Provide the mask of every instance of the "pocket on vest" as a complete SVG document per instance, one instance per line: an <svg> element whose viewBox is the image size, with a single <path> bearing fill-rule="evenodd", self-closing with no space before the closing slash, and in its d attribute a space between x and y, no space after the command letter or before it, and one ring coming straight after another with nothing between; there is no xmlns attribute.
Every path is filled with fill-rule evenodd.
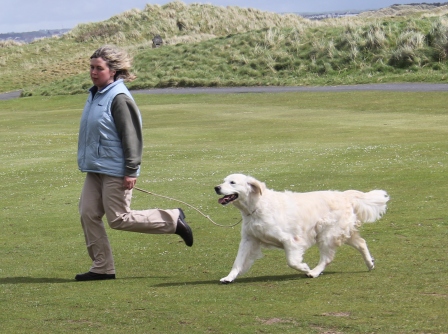
<svg viewBox="0 0 448 334"><path fill-rule="evenodd" d="M101 158L103 157L121 160L123 156L123 152L121 142L117 141L106 140L102 139L100 142L99 149L99 155Z"/></svg>

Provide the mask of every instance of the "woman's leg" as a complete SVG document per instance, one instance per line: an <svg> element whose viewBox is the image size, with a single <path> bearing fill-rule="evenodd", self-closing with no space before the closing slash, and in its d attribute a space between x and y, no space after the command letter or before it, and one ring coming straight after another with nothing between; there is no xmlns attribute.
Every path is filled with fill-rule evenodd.
<svg viewBox="0 0 448 334"><path fill-rule="evenodd" d="M102 219L105 212L103 204L103 191L104 187L103 180L103 175L94 173L87 173L80 199L79 206L79 211L84 232L88 253L93 262L90 272L100 274L115 274L115 270L113 256L111 248Z"/></svg>
<svg viewBox="0 0 448 334"><path fill-rule="evenodd" d="M175 234L177 223L180 213L178 209L164 210L159 209L137 210L131 210L130 206L132 194L132 190L128 190L123 187L123 179L104 175L102 175L103 183L103 205L108 222L111 228L119 230L153 234Z"/></svg>

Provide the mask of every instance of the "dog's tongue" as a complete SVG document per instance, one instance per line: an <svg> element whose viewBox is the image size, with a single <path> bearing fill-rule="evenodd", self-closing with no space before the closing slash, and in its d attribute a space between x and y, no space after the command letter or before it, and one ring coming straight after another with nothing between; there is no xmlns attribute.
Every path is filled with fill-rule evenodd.
<svg viewBox="0 0 448 334"><path fill-rule="evenodd" d="M219 204L220 204L224 205L228 203L227 197L222 197L224 198L219 198L218 200Z"/></svg>
<svg viewBox="0 0 448 334"><path fill-rule="evenodd" d="M238 196L234 194L230 195L227 195L219 199L218 200L219 203L223 205L225 205L235 200Z"/></svg>
<svg viewBox="0 0 448 334"><path fill-rule="evenodd" d="M223 197L219 199L218 198L218 203L224 205L228 204L228 203L232 202L233 195L227 195Z"/></svg>

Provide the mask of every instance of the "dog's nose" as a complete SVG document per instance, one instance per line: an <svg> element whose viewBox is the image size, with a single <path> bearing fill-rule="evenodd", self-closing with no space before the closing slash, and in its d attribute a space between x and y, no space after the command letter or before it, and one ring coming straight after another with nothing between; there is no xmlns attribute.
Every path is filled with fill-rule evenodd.
<svg viewBox="0 0 448 334"><path fill-rule="evenodd" d="M219 194L220 194L220 191L221 187L219 186L215 186L214 188L216 193Z"/></svg>

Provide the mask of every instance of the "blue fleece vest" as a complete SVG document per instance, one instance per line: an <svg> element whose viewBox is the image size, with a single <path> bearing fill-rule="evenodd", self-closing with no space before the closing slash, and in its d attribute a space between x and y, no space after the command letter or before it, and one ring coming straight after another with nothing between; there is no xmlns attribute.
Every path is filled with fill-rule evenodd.
<svg viewBox="0 0 448 334"><path fill-rule="evenodd" d="M104 174L117 177L125 177L125 160L121 140L118 136L117 130L111 112L111 104L116 95L124 93L132 99L132 96L121 79L114 82L94 95L90 93L84 108L80 124L78 143L78 167L83 172L90 172Z"/></svg>

